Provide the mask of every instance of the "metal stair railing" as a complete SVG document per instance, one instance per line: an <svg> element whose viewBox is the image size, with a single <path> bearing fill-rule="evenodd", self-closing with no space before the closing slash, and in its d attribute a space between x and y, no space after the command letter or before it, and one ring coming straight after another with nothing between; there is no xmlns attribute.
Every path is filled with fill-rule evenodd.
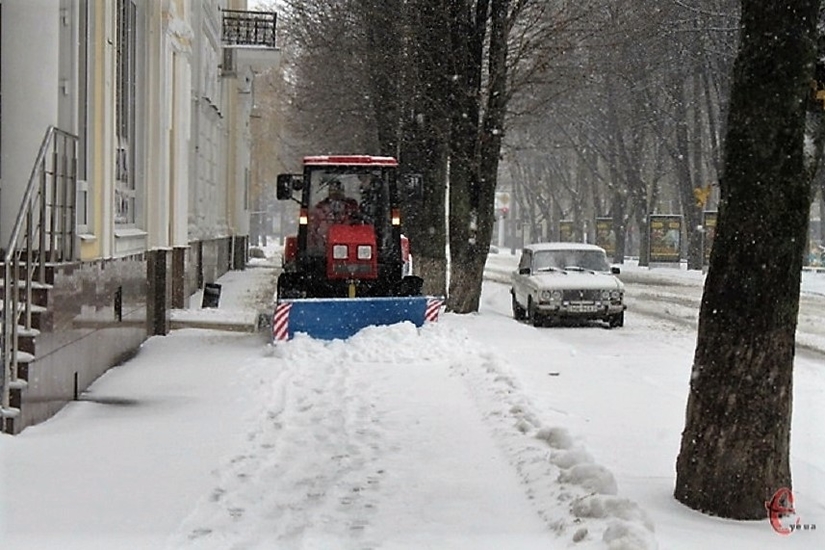
<svg viewBox="0 0 825 550"><path fill-rule="evenodd" d="M11 405L11 390L25 388L27 381L18 378L19 336L21 329L31 334L33 305L32 292L35 282L45 286L47 264L74 260L76 256L76 210L78 137L51 125L46 132L40 147L12 230L7 248L3 250L2 281L4 288L2 304L2 333L0 337L0 351L3 371L0 377L0 431L6 431L7 420L17 418L20 409Z"/></svg>

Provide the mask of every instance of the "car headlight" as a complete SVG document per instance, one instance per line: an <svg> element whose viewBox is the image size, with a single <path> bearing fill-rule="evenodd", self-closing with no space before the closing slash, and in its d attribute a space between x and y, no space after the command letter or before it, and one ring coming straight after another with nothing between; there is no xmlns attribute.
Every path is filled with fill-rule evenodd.
<svg viewBox="0 0 825 550"><path fill-rule="evenodd" d="M610 292L610 296L611 300L616 301L621 301L623 297L623 293L618 290L614 290Z"/></svg>
<svg viewBox="0 0 825 550"><path fill-rule="evenodd" d="M601 295L602 302L603 301L608 301L611 297L611 292L608 290L602 290Z"/></svg>
<svg viewBox="0 0 825 550"><path fill-rule="evenodd" d="M359 245L357 249L357 258L360 260L370 260L372 257L372 247L368 245Z"/></svg>
<svg viewBox="0 0 825 550"><path fill-rule="evenodd" d="M546 302L551 301L557 301L561 300L562 293L558 290L542 290L539 295L541 300Z"/></svg>
<svg viewBox="0 0 825 550"><path fill-rule="evenodd" d="M340 260L347 259L348 255L348 249L347 245L341 244L337 244L333 246L333 259Z"/></svg>

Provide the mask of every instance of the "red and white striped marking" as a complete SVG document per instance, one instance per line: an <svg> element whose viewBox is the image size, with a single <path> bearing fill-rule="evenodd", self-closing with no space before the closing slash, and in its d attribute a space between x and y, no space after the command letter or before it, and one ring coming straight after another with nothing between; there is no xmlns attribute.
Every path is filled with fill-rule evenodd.
<svg viewBox="0 0 825 550"><path fill-rule="evenodd" d="M436 322L438 319L440 309L444 302L442 299L434 298L428 298L425 313L425 322Z"/></svg>
<svg viewBox="0 0 825 550"><path fill-rule="evenodd" d="M288 339L288 325L289 315L292 305L292 303L287 302L277 303L273 318L272 325L272 336L274 341L284 341Z"/></svg>

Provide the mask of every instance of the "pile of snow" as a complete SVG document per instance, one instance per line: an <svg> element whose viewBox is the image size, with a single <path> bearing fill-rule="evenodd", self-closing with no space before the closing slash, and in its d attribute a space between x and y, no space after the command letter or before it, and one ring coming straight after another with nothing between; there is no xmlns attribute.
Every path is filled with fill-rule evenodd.
<svg viewBox="0 0 825 550"><path fill-rule="evenodd" d="M576 543L578 548L587 548L586 541L605 541L611 549L639 549L656 548L653 523L636 503L617 497L618 489L613 474L606 468L596 463L582 445L578 444L564 427L543 425L535 408L521 388L506 359L485 349L460 330L444 334L445 353L451 350L460 352L453 363L453 370L465 379L477 404L511 463L519 474L528 494L538 513L558 535ZM456 343L463 344L457 351Z"/></svg>

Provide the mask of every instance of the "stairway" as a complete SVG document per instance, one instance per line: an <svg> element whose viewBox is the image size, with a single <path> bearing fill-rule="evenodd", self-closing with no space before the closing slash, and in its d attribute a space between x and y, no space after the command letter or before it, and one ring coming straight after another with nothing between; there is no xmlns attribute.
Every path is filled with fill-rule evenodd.
<svg viewBox="0 0 825 550"><path fill-rule="evenodd" d="M3 330L9 332L0 341L0 349L5 341L9 341L9 358L8 373L9 385L8 408L3 409L1 419L0 432L14 434L20 430L16 420L21 408L23 395L28 386L29 378L29 365L35 360L37 337L44 331L50 330L51 319L49 311L54 271L53 266L46 264L44 271L44 282L30 280L30 290L22 276L17 281L17 301L16 308L14 296L9 295L10 311L18 310L15 328L5 326L5 307L0 305L0 317L4 323ZM0 304L6 302L5 265L2 264L0 274L4 275L0 282ZM21 272L25 270L25 266L21 266ZM4 361L7 356L3 353Z"/></svg>
<svg viewBox="0 0 825 550"><path fill-rule="evenodd" d="M23 428L20 417L29 380L30 365L36 360L36 340L41 331L48 330L49 318L50 294L54 280L54 265L73 260L76 254L75 237L77 137L54 127L49 127L42 141L7 247L3 249L0 267L0 317L2 324L0 335L0 352L2 371L0 378L0 432L16 434Z"/></svg>

